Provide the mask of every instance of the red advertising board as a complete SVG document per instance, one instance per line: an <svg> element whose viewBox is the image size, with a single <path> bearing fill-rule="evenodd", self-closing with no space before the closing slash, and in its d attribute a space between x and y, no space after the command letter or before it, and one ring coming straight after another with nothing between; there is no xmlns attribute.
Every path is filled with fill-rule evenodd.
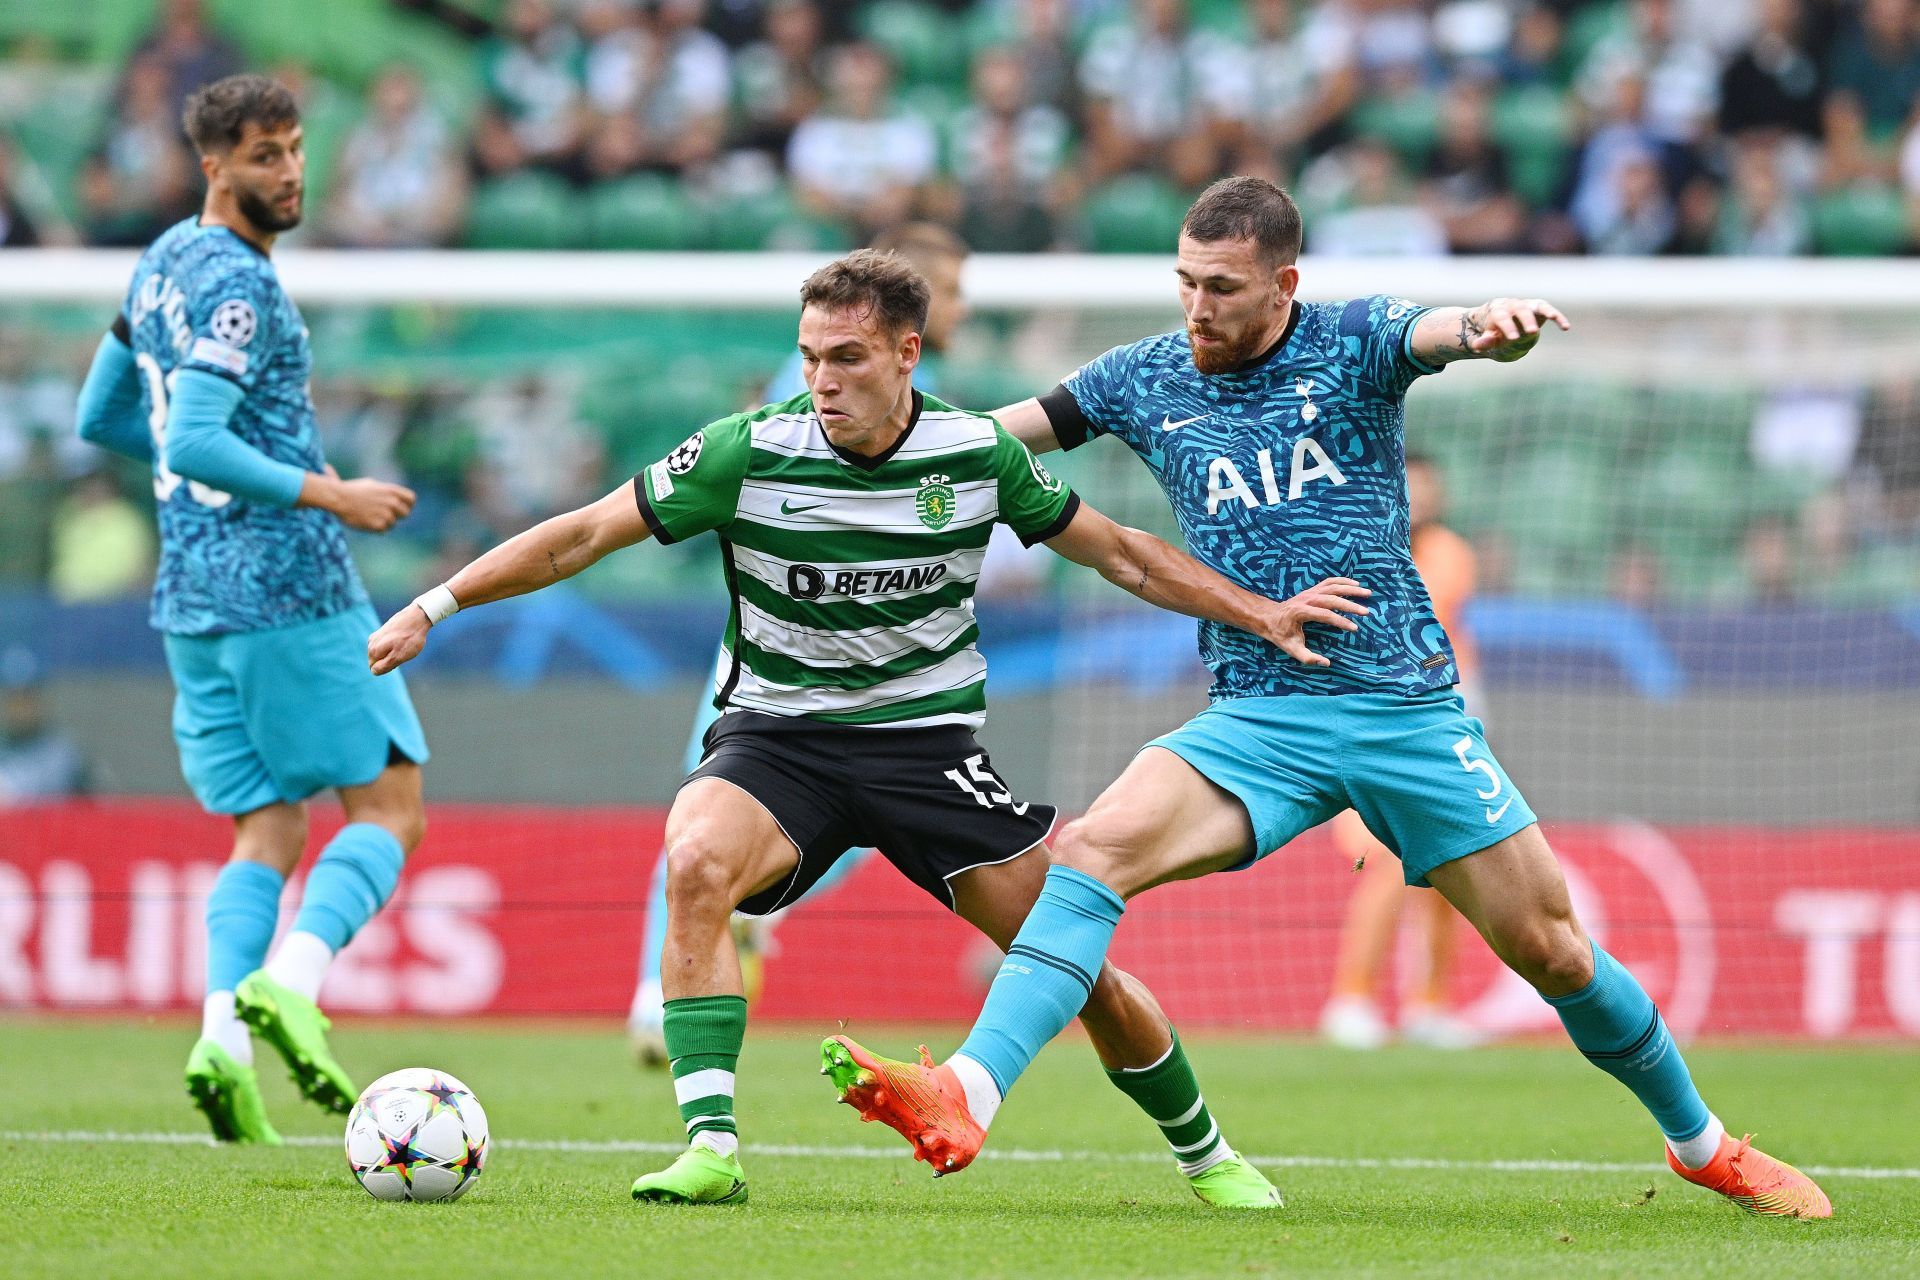
<svg viewBox="0 0 1920 1280"><path fill-rule="evenodd" d="M1679 1033L1786 1036L1920 1035L1920 831L1878 828L1806 829L1653 826L1621 822L1550 824L1583 922L1650 989ZM656 810L440 806L392 904L341 956L324 996L334 1010L385 1013L621 1013L628 1005L663 815ZM202 901L223 857L228 825L180 801L71 804L0 812L0 1008L145 1010L196 1007L202 991ZM1316 831L1246 872L1161 888L1132 904L1115 943L1114 961L1146 980L1182 1025L1268 1030L1310 1027L1323 1000L1351 868ZM759 1017L800 1020L931 1021L971 1018L998 954L876 858L831 892L803 903L780 920ZM1472 1022L1503 1034L1554 1028L1553 1013L1476 944L1466 945L1455 994ZM316 815L315 848L339 821L322 810Z"/></svg>

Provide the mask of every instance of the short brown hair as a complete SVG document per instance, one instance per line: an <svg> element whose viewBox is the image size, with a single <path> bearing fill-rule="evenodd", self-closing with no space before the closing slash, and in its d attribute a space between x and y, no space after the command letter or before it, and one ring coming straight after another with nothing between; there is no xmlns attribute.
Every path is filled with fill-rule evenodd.
<svg viewBox="0 0 1920 1280"><path fill-rule="evenodd" d="M187 98L182 117L183 128L199 153L204 155L229 149L238 144L248 123L256 123L268 131L298 123L301 116L296 101L286 88L268 77L243 73L218 80L197 89Z"/></svg>
<svg viewBox="0 0 1920 1280"><path fill-rule="evenodd" d="M883 330L891 335L924 330L931 298L929 283L901 254L861 248L815 271L803 284L799 295L803 307L816 306L829 310L854 310L872 316Z"/></svg>
<svg viewBox="0 0 1920 1280"><path fill-rule="evenodd" d="M1302 247L1303 229L1299 209L1285 190L1265 179L1248 176L1223 177L1206 188L1190 207L1182 224L1182 232L1197 242L1208 243L1224 240L1253 240L1262 259L1275 264L1295 263Z"/></svg>

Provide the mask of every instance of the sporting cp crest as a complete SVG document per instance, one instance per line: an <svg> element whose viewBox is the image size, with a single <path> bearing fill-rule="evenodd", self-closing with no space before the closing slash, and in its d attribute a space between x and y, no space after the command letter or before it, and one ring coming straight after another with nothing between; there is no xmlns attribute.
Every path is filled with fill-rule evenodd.
<svg viewBox="0 0 1920 1280"><path fill-rule="evenodd" d="M923 478L915 500L916 512L919 518L929 529L937 531L943 528L951 521L955 507L955 493L946 474L935 474Z"/></svg>

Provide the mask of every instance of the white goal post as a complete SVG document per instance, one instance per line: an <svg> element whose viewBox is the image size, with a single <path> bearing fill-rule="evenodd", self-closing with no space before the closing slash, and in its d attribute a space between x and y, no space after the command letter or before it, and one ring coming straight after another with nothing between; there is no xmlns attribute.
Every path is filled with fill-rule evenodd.
<svg viewBox="0 0 1920 1280"><path fill-rule="evenodd" d="M284 250L274 258L287 290L302 304L387 304L704 309L720 310L791 305L799 282L832 254L759 254ZM1468 303L1505 295L1544 296L1564 307L1645 307L1719 311L1801 306L1880 311L1913 310L1920 299L1920 261L1807 259L1624 259L1520 257L1323 259L1302 258L1303 295L1319 299L1393 293L1425 304ZM972 305L983 310L1053 308L1084 310L1172 310L1171 255L975 255L966 266L965 285ZM0 250L0 303L116 301L123 295L136 255L131 250Z"/></svg>

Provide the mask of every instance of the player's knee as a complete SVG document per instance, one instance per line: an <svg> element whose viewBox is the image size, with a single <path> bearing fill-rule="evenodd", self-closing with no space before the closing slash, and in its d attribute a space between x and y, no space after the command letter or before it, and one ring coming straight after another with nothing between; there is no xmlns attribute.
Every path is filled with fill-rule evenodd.
<svg viewBox="0 0 1920 1280"><path fill-rule="evenodd" d="M379 827L390 833L400 845L404 854L410 856L424 839L426 824L425 808L419 804L394 803L372 807L361 806L349 814L350 821L364 823Z"/></svg>
<svg viewBox="0 0 1920 1280"><path fill-rule="evenodd" d="M397 811L389 817L388 828L401 845L404 853L410 856L423 841L428 826L424 805L416 804Z"/></svg>
<svg viewBox="0 0 1920 1280"><path fill-rule="evenodd" d="M1124 896L1129 892L1128 872L1137 844L1127 823L1084 817L1067 824L1050 844L1051 861L1056 865L1066 866L1099 880Z"/></svg>
<svg viewBox="0 0 1920 1280"><path fill-rule="evenodd" d="M736 861L725 847L697 828L680 834L670 843L666 856L666 894L670 909L677 915L702 911L729 913L735 905Z"/></svg>
<svg viewBox="0 0 1920 1280"><path fill-rule="evenodd" d="M1593 980L1593 964L1591 944L1576 923L1568 919L1543 922L1527 927L1508 939L1503 949L1508 963L1531 984L1546 995L1563 995L1581 989Z"/></svg>

